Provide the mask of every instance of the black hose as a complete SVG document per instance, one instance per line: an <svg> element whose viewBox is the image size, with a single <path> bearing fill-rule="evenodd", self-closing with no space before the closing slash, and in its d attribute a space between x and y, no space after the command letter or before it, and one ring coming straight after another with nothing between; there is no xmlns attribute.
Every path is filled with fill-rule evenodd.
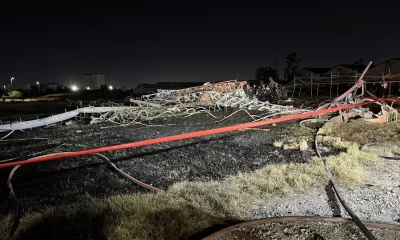
<svg viewBox="0 0 400 240"><path fill-rule="evenodd" d="M111 162L112 161L103 155L98 153L97 153L92 154L94 155L101 158L105 163L124 177L131 181L140 186L156 193L162 192L162 190L149 185L142 182L138 180L127 174L115 166L115 164ZM260 239L251 236L243 232L242 232L235 230L231 232L239 237L244 239L247 240L258 240ZM212 217L221 224L222 224L226 223L224 221L205 211L194 206L187 201L182 198L178 197L179 199L182 200L190 206L207 214ZM167 194L174 197L177 197L177 196L171 194Z"/></svg>
<svg viewBox="0 0 400 240"><path fill-rule="evenodd" d="M325 160L323 160L324 165L330 181L331 185L335 192L338 199L343 206L347 213L350 215L354 222L360 229L369 240L376 240L376 239L368 229L358 217L351 209L347 204L342 196L338 187L327 165ZM317 141L318 131L315 136L315 147L317 154L321 159L323 157L322 156L318 148L318 143Z"/></svg>
<svg viewBox="0 0 400 240"><path fill-rule="evenodd" d="M98 153L96 153L92 154L102 159L107 165L120 174L124 177L138 185L148 190L155 192L160 192L161 190L157 188L140 181L134 178L128 174L124 172L115 166L115 164L110 161L107 157L103 155Z"/></svg>
<svg viewBox="0 0 400 240"><path fill-rule="evenodd" d="M18 201L13 189L11 181L13 176L15 172L21 165L17 165L19 166L15 166L11 171L7 180L7 185L10 191L10 199L11 203L12 211L9 228L10 230L9 235L9 239L11 239L18 227L19 223L20 216L18 204Z"/></svg>

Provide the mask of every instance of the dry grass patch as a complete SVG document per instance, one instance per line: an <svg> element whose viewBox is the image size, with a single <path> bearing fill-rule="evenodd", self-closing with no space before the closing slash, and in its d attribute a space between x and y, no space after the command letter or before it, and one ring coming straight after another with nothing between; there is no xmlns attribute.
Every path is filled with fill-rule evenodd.
<svg viewBox="0 0 400 240"><path fill-rule="evenodd" d="M187 239L192 235L216 223L215 219L204 213L196 209L187 206L161 193L162 194L136 194L120 196L116 196L106 199L101 199L93 198L85 200L80 203L57 208L50 208L41 213L37 213L27 214L22 217L19 228L16 233L14 239L31 239L33 236L40 237L36 239L133 239Z"/></svg>
<svg viewBox="0 0 400 240"><path fill-rule="evenodd" d="M0 214L0 239L6 239L6 238L9 234L9 230L10 216L1 216Z"/></svg>
<svg viewBox="0 0 400 240"><path fill-rule="evenodd" d="M268 198L282 195L297 190L303 190L325 181L327 178L322 161L313 158L310 163L300 164L277 164L249 173L240 174L222 181L202 182L184 182L173 185L168 192L181 197L189 201L196 206L200 207L220 217L231 218L240 218L245 211L250 207L258 204L264 201Z"/></svg>
<svg viewBox="0 0 400 240"><path fill-rule="evenodd" d="M342 152L337 155L331 156L326 158L326 162L330 170L335 178L341 183L345 184L356 183L360 183L364 181L365 175L364 173L365 167L373 165L379 157L379 154L373 150L369 149L368 151L359 151L359 144L354 144L347 148L346 152Z"/></svg>
<svg viewBox="0 0 400 240"><path fill-rule="evenodd" d="M392 122L383 124L371 123L365 122L361 120L352 120L351 122L345 123L329 122L324 125L325 133L329 135L335 136L347 141L358 142L356 143L364 144L370 142L389 142L395 140L400 139L400 122Z"/></svg>

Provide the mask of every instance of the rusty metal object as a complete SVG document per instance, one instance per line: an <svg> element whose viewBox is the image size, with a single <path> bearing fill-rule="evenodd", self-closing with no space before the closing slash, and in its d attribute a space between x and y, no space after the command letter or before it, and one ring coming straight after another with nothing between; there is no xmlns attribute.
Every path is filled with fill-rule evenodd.
<svg viewBox="0 0 400 240"><path fill-rule="evenodd" d="M374 114L370 111L368 109L360 108L349 109L344 112L340 112L340 121L347 122L351 118L359 116L363 121L375 123L385 123L395 121L397 121L398 114L397 110L389 106L384 102L379 103L380 106L381 104L382 114L376 118L374 118ZM367 66L358 80L355 85L354 85L344 93L335 99L331 102L323 105L316 110L334 107L338 105L348 104L359 103L370 100L372 99L364 98L364 92L374 97L368 90L365 90L365 81L362 79L372 64L371 61ZM356 95L358 89L361 89L361 94Z"/></svg>
<svg viewBox="0 0 400 240"><path fill-rule="evenodd" d="M372 119L373 117L373 113L367 108L355 108L353 109L349 109L349 111L343 112L342 115L342 119L345 123L346 122L351 118L357 117L358 116L362 118L363 119Z"/></svg>
<svg viewBox="0 0 400 240"><path fill-rule="evenodd" d="M398 113L397 109L390 107L388 113L389 114L388 118L388 122L397 122L398 120Z"/></svg>
<svg viewBox="0 0 400 240"><path fill-rule="evenodd" d="M344 218L338 217L330 217L308 216L288 216L284 217L275 217L253 220L247 221L229 226L223 229L213 233L202 240L212 240L227 234L235 230L267 224L273 223L284 222L322 222L340 224L352 224L355 222L351 219ZM400 231L400 225L383 223L367 221L362 221L366 226L371 228L384 229L396 231Z"/></svg>
<svg viewBox="0 0 400 240"><path fill-rule="evenodd" d="M342 121L346 122L351 118L358 117L362 117L359 119L366 122L375 123L379 123L396 122L398 114L397 110L391 107L386 105L382 105L381 108L381 113L378 117L374 118L374 114L366 108L359 108L349 109L348 111L344 112L341 113L341 117Z"/></svg>
<svg viewBox="0 0 400 240"><path fill-rule="evenodd" d="M381 112L383 113L376 118L371 118L369 119L365 118L360 119L367 122L376 123L385 123L390 122L397 121L397 117L398 113L397 110L388 106L383 105L382 107L381 105Z"/></svg>
<svg viewBox="0 0 400 240"><path fill-rule="evenodd" d="M230 80L232 81L226 81L213 84L209 83L204 84L204 85L196 87L187 88L175 91L173 95L178 96L183 96L194 93L198 92L213 91L224 93L230 92L234 92L239 89L243 89L243 87L248 83L245 81L241 81L241 82L234 80Z"/></svg>
<svg viewBox="0 0 400 240"><path fill-rule="evenodd" d="M362 88L362 96L364 93L364 81L362 80L364 76L372 64L372 62L370 62L365 69L359 79L354 86L353 86L348 90L340 96L333 100L333 103L336 103L344 100L346 97L347 96L355 90L359 88ZM361 97L359 96L358 96L356 97ZM355 95L354 93L353 95Z"/></svg>
<svg viewBox="0 0 400 240"><path fill-rule="evenodd" d="M207 106L211 106L215 104L215 103L209 93L205 92L205 94L204 92L200 98L200 102L204 105Z"/></svg>

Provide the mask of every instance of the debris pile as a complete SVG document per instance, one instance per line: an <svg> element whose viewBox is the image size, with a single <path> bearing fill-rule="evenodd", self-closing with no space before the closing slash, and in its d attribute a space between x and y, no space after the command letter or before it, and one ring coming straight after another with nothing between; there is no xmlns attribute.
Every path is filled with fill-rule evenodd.
<svg viewBox="0 0 400 240"><path fill-rule="evenodd" d="M375 114L367 108L361 107L355 107L342 112L343 111L339 111L339 115L333 119L342 122L347 122L350 118L359 117L364 121L378 123L385 123L395 121L397 121L398 112L394 107L390 106L384 101L375 101L376 97L372 93L365 89L365 81L362 79L372 64L372 62L370 62L354 86L338 97L328 103L325 104L316 109L318 112L318 110L351 104L366 102L374 102L381 106L381 111L377 114ZM364 97L365 93L366 93L368 97ZM392 104L395 102L393 100Z"/></svg>
<svg viewBox="0 0 400 240"><path fill-rule="evenodd" d="M257 88L251 86L245 81L228 81L211 84L207 83L201 86L175 90L167 90L159 89L156 93L145 95L138 99L129 98L130 106L123 106L123 103L116 103L99 99L89 102L89 107L83 107L83 101L68 101L68 106L77 106L79 109L42 119L0 125L0 131L9 131L20 130L43 126L83 116L85 119L90 118L90 124L109 122L122 125L135 124L141 124L158 118L173 117L183 117L204 112L215 117L212 112L235 108L247 112L254 121L264 120L273 116L288 114L308 112L313 109L296 108L291 105L279 104L274 104L266 100L260 101L256 93L262 91L264 97L269 94L274 99L279 99L278 103L288 103L294 100L282 101L283 97L288 95L286 90L270 78L268 85L263 83ZM376 115L364 107L356 107L343 111L339 111L338 120L346 122L350 118L358 116L367 121L381 123L392 121L397 121L397 110L382 101L376 103L381 105L382 112ZM374 97L369 91L364 91L365 83L362 79L372 62L367 67L355 85L339 97L318 107L315 111L369 101L376 101L371 98L364 98L364 93ZM251 115L247 110L262 111L264 116ZM356 94L360 89L362 94Z"/></svg>
<svg viewBox="0 0 400 240"><path fill-rule="evenodd" d="M145 95L138 99L130 98L130 106L122 106L122 104L102 100L90 101L87 107L83 107L83 101L74 101L68 100L68 106L77 106L78 109L46 118L22 122L12 123L0 125L0 131L10 131L28 129L52 124L81 116L85 118L91 118L90 124L94 124L102 122L109 122L122 125L135 124L142 124L157 118L174 117L178 116L182 117L204 112L213 115L212 112L224 110L228 108L235 108L245 110L253 110L265 112L264 116L259 116L248 114L255 120L262 120L272 116L287 114L306 112L311 111L307 109L301 109L288 105L273 104L267 101L260 101L257 99L251 99L245 92L244 87L248 83L244 81L227 81L213 84L207 83L201 86L177 90L158 90L157 93Z"/></svg>
<svg viewBox="0 0 400 240"><path fill-rule="evenodd" d="M246 93L244 87L247 83L245 81L241 82L235 81L230 81L214 84L207 83L202 86L178 90L158 90L158 92L153 94L143 96L142 101L154 106L167 106L172 105L177 106L194 107L198 106L209 107L220 110L220 109L229 107L234 108L263 111L267 110L272 112L283 111L293 108L292 106L286 106L274 104L267 101L260 101L257 99L251 99ZM138 100L131 99L131 102L138 103Z"/></svg>

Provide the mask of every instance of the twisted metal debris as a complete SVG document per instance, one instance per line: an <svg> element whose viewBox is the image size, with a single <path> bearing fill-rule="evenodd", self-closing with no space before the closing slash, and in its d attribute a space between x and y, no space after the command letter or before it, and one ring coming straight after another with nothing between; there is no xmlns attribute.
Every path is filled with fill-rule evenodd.
<svg viewBox="0 0 400 240"><path fill-rule="evenodd" d="M224 110L228 108L235 108L245 110L255 110L264 112L263 116L252 115L247 112L255 121L259 120L263 120L269 117L284 114L303 112L310 111L306 109L298 109L291 106L280 105L248 98L243 88L247 83L244 81L228 81L214 84L208 83L201 86L177 90L158 90L157 93L145 95L138 99L130 98L131 106L122 106L122 104L102 100L90 101L88 107L83 107L83 101L68 101L68 106L78 106L78 109L64 113L41 119L0 125L0 131L10 131L28 129L47 125L72 119L91 118L90 123L94 124L102 122L109 122L122 125L135 124L141 124L158 118L173 117L183 117L204 112L209 114L215 117L212 112Z"/></svg>
<svg viewBox="0 0 400 240"><path fill-rule="evenodd" d="M193 107L196 106L210 106L219 109L228 107L263 111L267 110L274 111L285 111L294 107L274 104L267 101L263 102L256 99L250 99L247 95L243 87L248 83L245 82L230 81L214 84L207 83L203 86L190 88L179 90L160 90L156 93L142 96L142 101L153 104L159 104L160 106L175 105L181 105ZM132 98L130 102L136 102Z"/></svg>
<svg viewBox="0 0 400 240"><path fill-rule="evenodd" d="M270 113L274 115L298 112L305 112L310 110L304 109L296 109L292 106L279 105L268 102L263 102L256 99L250 99L246 94L243 88L247 83L244 81L240 82L236 81L229 81L213 84L207 83L201 86L177 90L167 90L159 89L156 93L145 95L138 99L131 98L130 102L136 106L128 107L120 111L111 111L103 114L98 117L92 117L91 123L95 123L107 121L119 124L126 124L139 123L145 121L150 121L160 117L183 116L187 116L202 112L206 112L212 116L211 112L218 111L229 108L233 108L262 111Z"/></svg>

